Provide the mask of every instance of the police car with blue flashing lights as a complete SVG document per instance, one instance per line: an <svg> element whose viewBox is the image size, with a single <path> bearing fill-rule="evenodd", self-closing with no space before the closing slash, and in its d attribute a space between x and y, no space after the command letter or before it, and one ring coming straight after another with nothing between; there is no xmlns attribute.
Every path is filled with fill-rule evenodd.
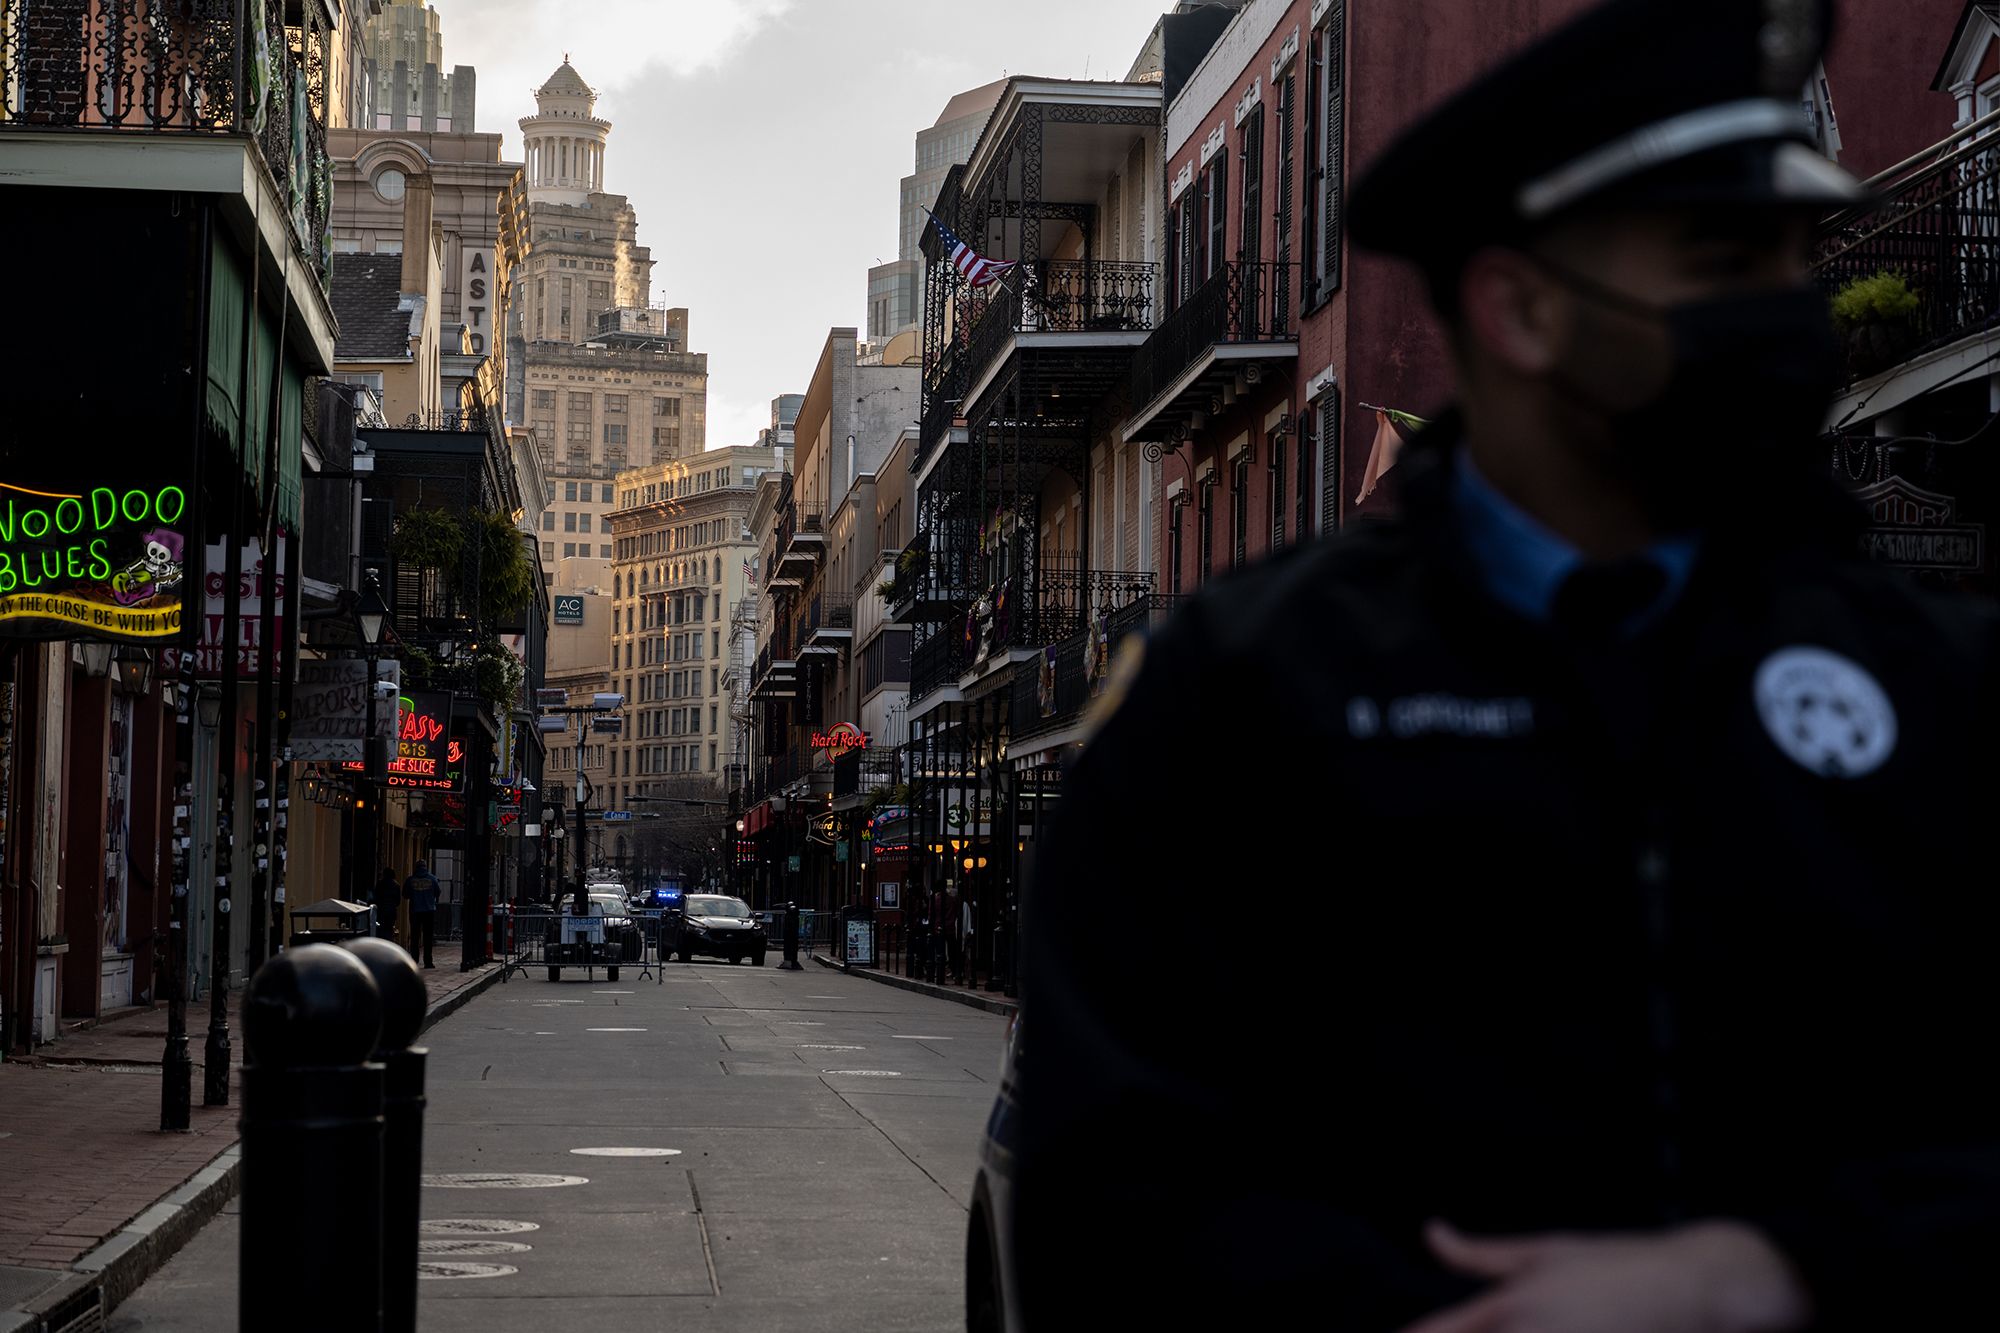
<svg viewBox="0 0 2000 1333"><path fill-rule="evenodd" d="M966 1252L966 1313L968 1333L1020 1333L1016 1275L1012 1245L1013 1157L1018 1127L1017 1083L1021 1049L1021 1021L1018 1011L1010 1022L1001 1062L1000 1088L986 1128L975 1182Z"/></svg>
<svg viewBox="0 0 2000 1333"><path fill-rule="evenodd" d="M741 899L719 894L686 894L678 911L670 911L662 926L662 955L676 951L683 963L691 962L695 955L724 958L734 963L748 959L755 966L764 966L768 940L764 929Z"/></svg>
<svg viewBox="0 0 2000 1333"><path fill-rule="evenodd" d="M662 883L642 892L638 904L639 908L672 911L678 911L682 905L683 893L679 886Z"/></svg>

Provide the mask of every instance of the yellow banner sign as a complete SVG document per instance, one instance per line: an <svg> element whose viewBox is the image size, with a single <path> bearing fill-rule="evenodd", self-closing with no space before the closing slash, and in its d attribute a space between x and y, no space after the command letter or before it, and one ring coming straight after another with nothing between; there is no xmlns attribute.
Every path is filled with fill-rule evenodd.
<svg viewBox="0 0 2000 1333"><path fill-rule="evenodd" d="M59 593L25 593L0 596L0 621L31 619L55 620L99 633L131 638L170 638L180 635L183 621L182 606L178 603L156 608L128 608L112 602L100 602Z"/></svg>

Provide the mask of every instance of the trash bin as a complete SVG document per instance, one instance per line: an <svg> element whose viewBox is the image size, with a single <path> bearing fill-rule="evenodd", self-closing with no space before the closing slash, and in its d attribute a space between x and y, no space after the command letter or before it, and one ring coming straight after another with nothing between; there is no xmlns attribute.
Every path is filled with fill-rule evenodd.
<svg viewBox="0 0 2000 1333"><path fill-rule="evenodd" d="M336 943L343 940L374 935L374 910L372 906L339 899L328 899L302 908L294 909L291 914L294 930L289 942L290 948L309 943Z"/></svg>

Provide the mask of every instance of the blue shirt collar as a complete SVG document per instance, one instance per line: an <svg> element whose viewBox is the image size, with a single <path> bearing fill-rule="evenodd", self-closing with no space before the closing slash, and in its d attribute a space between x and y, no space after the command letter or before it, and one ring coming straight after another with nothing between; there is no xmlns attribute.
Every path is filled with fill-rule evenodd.
<svg viewBox="0 0 2000 1333"><path fill-rule="evenodd" d="M1498 492L1478 471L1464 447L1455 451L1451 498L1462 538L1491 595L1507 608L1536 624L1550 623L1556 598L1565 580L1586 561L1580 551ZM1667 582L1658 600L1626 628L1635 633L1667 611L1686 589L1700 550L1699 537L1690 535L1665 539L1648 548L1646 555L1666 574Z"/></svg>

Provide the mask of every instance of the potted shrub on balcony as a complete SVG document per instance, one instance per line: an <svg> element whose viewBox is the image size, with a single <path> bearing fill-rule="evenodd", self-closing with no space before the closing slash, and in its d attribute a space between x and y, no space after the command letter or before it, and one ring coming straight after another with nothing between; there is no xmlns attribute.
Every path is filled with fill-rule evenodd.
<svg viewBox="0 0 2000 1333"><path fill-rule="evenodd" d="M1914 321L1920 298L1901 275L1885 270L1867 277L1853 279L1832 298L1833 324L1846 342L1850 371L1859 376L1874 375L1904 360L1917 339Z"/></svg>

